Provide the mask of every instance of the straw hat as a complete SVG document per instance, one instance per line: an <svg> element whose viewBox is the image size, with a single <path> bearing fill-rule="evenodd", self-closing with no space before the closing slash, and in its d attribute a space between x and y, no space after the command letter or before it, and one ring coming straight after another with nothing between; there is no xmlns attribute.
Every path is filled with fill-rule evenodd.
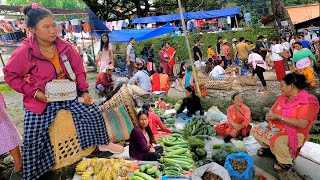
<svg viewBox="0 0 320 180"><path fill-rule="evenodd" d="M222 44L224 44L228 42L225 38L222 42Z"/></svg>
<svg viewBox="0 0 320 180"><path fill-rule="evenodd" d="M236 42L237 40L238 39L234 38L233 37L232 42Z"/></svg>

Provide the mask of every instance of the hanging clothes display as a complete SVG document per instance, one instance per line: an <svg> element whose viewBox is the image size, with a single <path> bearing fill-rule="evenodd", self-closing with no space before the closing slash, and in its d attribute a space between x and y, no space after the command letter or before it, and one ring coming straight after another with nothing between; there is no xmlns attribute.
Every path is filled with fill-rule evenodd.
<svg viewBox="0 0 320 180"><path fill-rule="evenodd" d="M83 30L85 33L90 32L90 23L89 22L85 22L82 26L83 26Z"/></svg>

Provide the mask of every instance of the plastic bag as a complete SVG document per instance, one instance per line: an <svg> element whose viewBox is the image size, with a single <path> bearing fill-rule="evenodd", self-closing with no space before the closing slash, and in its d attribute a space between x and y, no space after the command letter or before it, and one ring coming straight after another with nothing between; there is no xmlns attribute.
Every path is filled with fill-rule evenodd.
<svg viewBox="0 0 320 180"><path fill-rule="evenodd" d="M208 112L206 114L207 119L209 119L213 120L217 122L219 122L223 121L227 119L227 116L220 111L216 106L212 106L209 110L208 108Z"/></svg>
<svg viewBox="0 0 320 180"><path fill-rule="evenodd" d="M202 166L194 170L192 174L192 180L202 180L202 177L205 172L209 171L219 176L224 180L231 180L230 176L228 172L225 168L214 162L211 163L203 166Z"/></svg>
<svg viewBox="0 0 320 180"><path fill-rule="evenodd" d="M253 180L255 176L255 173L253 167L253 161L252 157L248 154L244 153L241 152L236 154L234 153L229 155L226 159L224 166L229 173L229 174L232 179L233 180ZM233 167L230 162L232 160L245 160L248 164L247 169L242 173L241 174L234 170Z"/></svg>

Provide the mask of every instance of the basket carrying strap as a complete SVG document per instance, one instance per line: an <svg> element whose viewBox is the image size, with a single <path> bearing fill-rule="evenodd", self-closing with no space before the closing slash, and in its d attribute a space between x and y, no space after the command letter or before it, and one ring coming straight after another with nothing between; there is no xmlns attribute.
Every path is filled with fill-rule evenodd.
<svg viewBox="0 0 320 180"><path fill-rule="evenodd" d="M72 69L69 61L66 55L65 54L60 58L62 58L62 62L63 62L70 77L72 81L76 81L76 77L75 74Z"/></svg>

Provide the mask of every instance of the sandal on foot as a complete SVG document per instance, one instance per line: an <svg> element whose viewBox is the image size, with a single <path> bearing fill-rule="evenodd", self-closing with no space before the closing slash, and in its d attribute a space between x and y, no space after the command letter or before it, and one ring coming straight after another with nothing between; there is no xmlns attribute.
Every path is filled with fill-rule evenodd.
<svg viewBox="0 0 320 180"><path fill-rule="evenodd" d="M257 155L260 157L265 156L271 154L271 150L268 148L260 148L259 150L258 148Z"/></svg>
<svg viewBox="0 0 320 180"><path fill-rule="evenodd" d="M284 170L288 170L293 166L290 164L284 164L277 162L279 163L274 164L273 168L275 172L276 171Z"/></svg>

